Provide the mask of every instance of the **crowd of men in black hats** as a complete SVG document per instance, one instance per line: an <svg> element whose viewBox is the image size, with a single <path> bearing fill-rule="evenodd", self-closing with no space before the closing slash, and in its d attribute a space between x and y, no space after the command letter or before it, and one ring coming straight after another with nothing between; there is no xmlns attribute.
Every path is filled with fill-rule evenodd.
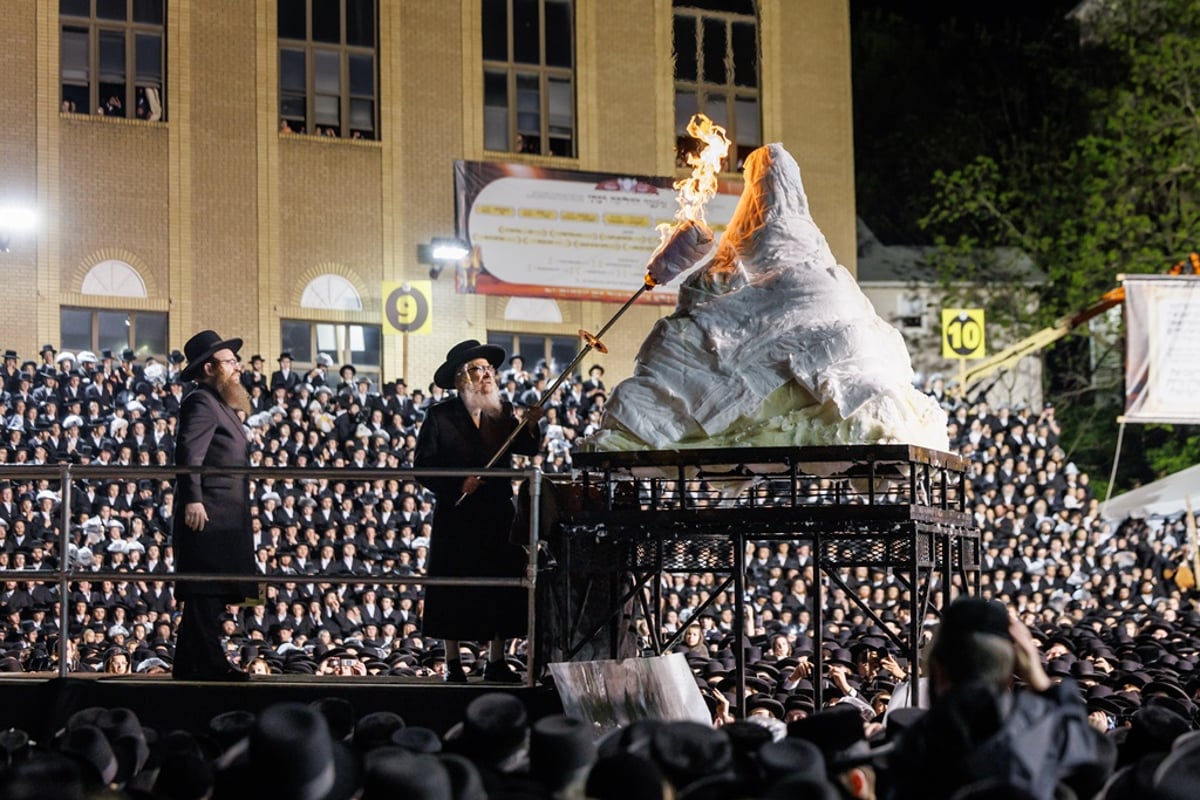
<svg viewBox="0 0 1200 800"><path fill-rule="evenodd" d="M347 671L346 660L358 659L352 673L432 674L445 657L439 647L426 647L420 635L421 587L432 531L433 496L402 471L410 468L424 409L445 396L439 387L409 391L403 379L377 386L350 364L336 370L330 356L318 353L313 368L297 372L286 350L268 372L261 355L253 355L242 375L253 407L246 421L252 467L383 469L396 473L388 480L254 478L252 532L258 570L265 574L295 574L298 580L266 588L265 605L229 613L227 646L234 661L249 670L304 672ZM65 553L60 532L62 489L54 480L13 479L0 483L0 570L52 570L64 561L79 574L66 601L70 614L71 670L153 672L170 668L177 613L169 578L174 562L169 528L175 502L170 479L123 479L121 466L170 466L179 405L187 386L179 379L183 356L174 350L164 362L124 353L59 352L47 344L36 362L7 350L0 378L0 416L4 426L0 465L102 465L113 469L103 480L76 480L70 488L72 517ZM54 582L8 581L0 595L0 670L56 669L59 597ZM572 441L594 429L604 403L603 367L594 365L588 377L563 386L541 423L546 451L531 460L549 471L567 471ZM550 371L543 360L530 372L516 354L501 377L506 397L521 406L536 403ZM311 580L322 574L363 575L364 583L344 587ZM130 581L88 581L87 572L130 572Z"/></svg>
<svg viewBox="0 0 1200 800"><path fill-rule="evenodd" d="M849 694L825 708L782 721L768 706L756 706L745 719L672 721L644 717L617 728L598 731L590 721L558 714L534 720L517 694L494 692L475 696L460 721L443 731L407 723L394 709L360 713L345 697L274 704L257 713L236 710L217 713L200 730L159 730L143 724L131 709L91 707L76 711L37 742L23 729L0 731L0 796L15 798L155 798L183 800L276 796L333 800L539 798L647 799L776 798L947 800L1094 798L1180 800L1193 797L1200 773L1200 738L1181 703L1168 694L1149 694L1127 724L1107 731L1089 715L1072 680L1056 685L1044 669L1037 640L996 601L966 597L949 605L927 651L934 697L930 708L899 708L878 716Z"/></svg>
<svg viewBox="0 0 1200 800"><path fill-rule="evenodd" d="M433 676L444 666L445 650L421 637L421 577L432 540L433 498L402 471L410 467L424 408L442 397L440 389L410 391L402 379L377 387L348 364L333 374L333 360L320 353L312 370L296 371L285 351L271 372L257 354L243 373L254 411L245 422L252 446L255 560L263 574L295 575L296 580L268 588L265 604L232 611L224 622L230 659L248 672ZM1094 728L1127 731L1151 701L1193 726L1200 694L1200 620L1184 520L1104 520L1087 476L1067 460L1053 408L1001 407L958 399L935 376L925 388L948 409L951 446L969 459L968 506L982 532L982 595L1007 604L1039 644L1049 679L1080 689ZM47 344L36 361L5 351L0 406L4 427L0 464L112 464L112 478L69 486L73 516L65 553L59 531L62 488L51 480L0 483L0 570L53 570L64 561L77 570L67 603L70 670L145 673L170 671L176 615L171 585L171 480L122 480L121 465L170 465L178 403L187 388L178 379L182 356L137 359L132 351L60 353ZM829 703L856 708L869 725L881 725L894 695L916 691L918 666L906 663L892 637L908 628L909 589L888 572L845 570L841 582L879 618L868 618L840 585L826 588L825 631L811 630L812 553L803 541L753 543L746 552L747 617L733 619L733 597L719 594L702 615L694 612L717 590L713 574L667 575L660 635L682 631L680 642L716 721L732 724L735 625L747 632L748 714L787 725L815 715L813 682L822 680ZM31 671L57 669L58 597L54 581L21 580L5 581L0 596L0 670ZM599 365L556 391L541 422L544 452L533 460L547 472L569 471L573 444L598 426L606 394ZM536 403L551 376L544 362L529 371L516 355L500 377L507 397L518 405ZM276 479L269 467L345 469L345 479ZM396 470L393 479L353 480L356 467ZM826 648L827 675L813 675L810 657L818 642ZM87 571L128 571L129 581L88 581ZM807 494L814 503L837 489L830 481L814 480ZM362 582L345 586L321 583L321 574L362 575ZM524 667L515 642L512 663Z"/></svg>

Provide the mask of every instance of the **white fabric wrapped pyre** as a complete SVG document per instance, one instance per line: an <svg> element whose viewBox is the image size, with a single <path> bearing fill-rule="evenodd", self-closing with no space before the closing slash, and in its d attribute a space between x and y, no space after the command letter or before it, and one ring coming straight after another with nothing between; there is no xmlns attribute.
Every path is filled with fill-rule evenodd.
<svg viewBox="0 0 1200 800"><path fill-rule="evenodd" d="M879 317L849 272L837 262L812 218L795 160L778 143L757 149L745 162L746 186L732 220L710 264L689 276L681 287L675 314L658 322L639 350L633 377L620 383L611 394L601 431L592 438L592 447L603 450L842 444L903 443L947 450L946 415L933 399L915 390L910 359L900 332Z"/></svg>

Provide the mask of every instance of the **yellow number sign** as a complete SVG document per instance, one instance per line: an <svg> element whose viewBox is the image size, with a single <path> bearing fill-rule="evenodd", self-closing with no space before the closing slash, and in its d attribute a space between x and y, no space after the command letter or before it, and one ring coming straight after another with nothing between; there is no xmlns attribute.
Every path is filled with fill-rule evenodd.
<svg viewBox="0 0 1200 800"><path fill-rule="evenodd" d="M432 331L431 294L431 281L425 280L402 283L390 282L383 282L383 307L382 322L385 333L399 333L428 334Z"/></svg>
<svg viewBox="0 0 1200 800"><path fill-rule="evenodd" d="M977 359L985 357L985 309L942 309L942 354L944 358L961 359Z"/></svg>

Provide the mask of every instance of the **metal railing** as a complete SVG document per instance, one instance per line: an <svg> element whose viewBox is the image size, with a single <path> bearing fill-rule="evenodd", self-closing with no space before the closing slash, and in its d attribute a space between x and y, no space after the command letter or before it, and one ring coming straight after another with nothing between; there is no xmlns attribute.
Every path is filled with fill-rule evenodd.
<svg viewBox="0 0 1200 800"><path fill-rule="evenodd" d="M536 593L542 473L539 469L435 469L413 470L251 467L244 470L208 467L89 465L62 464L51 466L0 465L0 479L17 483L29 480L58 482L60 498L58 566L52 569L2 571L3 580L57 581L59 593L58 677L69 676L70 583L74 580L127 582L148 581L180 582L237 581L272 584L296 583L356 584L363 583L479 586L522 588L527 591L526 686L535 684L536 622ZM72 543L72 490L75 480L127 480L174 478L181 474L220 475L246 475L247 480L265 480L329 478L331 482L372 482L377 480L420 481L421 477L464 477L481 475L494 479L527 479L530 497L528 555L524 577L437 577L422 575L390 576L357 575L230 573L146 573L127 571L95 571L76 569L67 556ZM454 502L447 497L439 501ZM386 580L392 576L403 580Z"/></svg>

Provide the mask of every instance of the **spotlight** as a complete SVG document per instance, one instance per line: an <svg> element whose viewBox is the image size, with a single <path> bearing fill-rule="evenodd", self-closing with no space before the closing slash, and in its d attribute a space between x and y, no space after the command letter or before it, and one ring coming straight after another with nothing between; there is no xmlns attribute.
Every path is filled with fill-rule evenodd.
<svg viewBox="0 0 1200 800"><path fill-rule="evenodd" d="M469 255L470 251L469 245L460 239L447 237L434 237L430 244L417 244L417 257L418 263L430 265L429 275L431 279L436 280L448 264L459 264Z"/></svg>
<svg viewBox="0 0 1200 800"><path fill-rule="evenodd" d="M436 262L455 262L463 260L470 252L469 248L461 239L436 237L432 241L432 259Z"/></svg>
<svg viewBox="0 0 1200 800"><path fill-rule="evenodd" d="M0 209L0 252L8 252L12 236L16 234L20 234L31 230L36 226L37 218L36 212L32 208L14 205L2 205Z"/></svg>

